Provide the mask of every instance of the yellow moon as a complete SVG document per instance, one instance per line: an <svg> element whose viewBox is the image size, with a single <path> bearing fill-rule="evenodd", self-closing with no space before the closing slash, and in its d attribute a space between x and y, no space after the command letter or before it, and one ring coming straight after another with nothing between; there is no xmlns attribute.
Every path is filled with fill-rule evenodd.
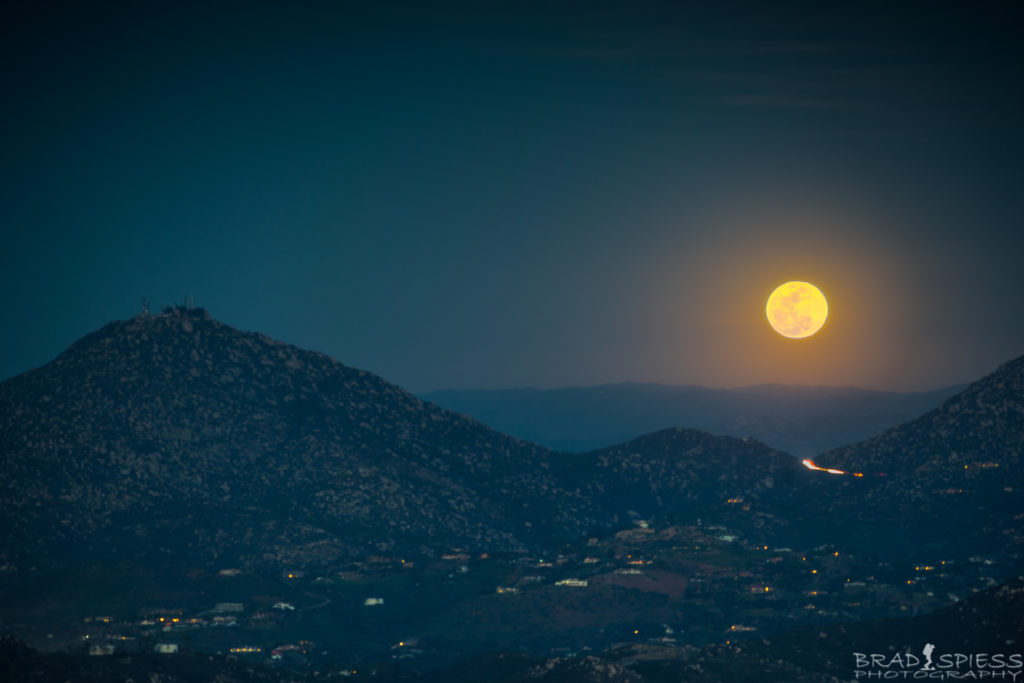
<svg viewBox="0 0 1024 683"><path fill-rule="evenodd" d="M785 337L793 339L802 339L812 336L822 328L828 315L828 303L820 289L811 283L800 281L790 281L776 287L768 298L766 305L766 316L769 323L776 332Z"/></svg>

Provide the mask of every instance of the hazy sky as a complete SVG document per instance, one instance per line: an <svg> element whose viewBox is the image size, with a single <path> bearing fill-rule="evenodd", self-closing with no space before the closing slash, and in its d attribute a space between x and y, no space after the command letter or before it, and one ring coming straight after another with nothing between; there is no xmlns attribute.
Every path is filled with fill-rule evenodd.
<svg viewBox="0 0 1024 683"><path fill-rule="evenodd" d="M1021 3L845 3L704 3L477 3L473 6L377 3L372 11L344 3L147 3L82 3L3 18L3 214L0 253L0 379L48 362L79 337L109 321L135 315L144 294L157 306L181 300L186 290L223 322L319 350L414 390L644 381L732 386L769 382L922 389L971 380L1024 352L1023 48ZM772 287L792 278L815 282L830 300L832 317L818 336L797 343L775 335L764 321L763 304Z"/></svg>

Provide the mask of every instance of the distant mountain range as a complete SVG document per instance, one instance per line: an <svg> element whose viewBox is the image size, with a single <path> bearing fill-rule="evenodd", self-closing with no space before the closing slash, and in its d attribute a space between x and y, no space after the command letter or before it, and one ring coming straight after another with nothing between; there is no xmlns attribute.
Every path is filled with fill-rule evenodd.
<svg viewBox="0 0 1024 683"><path fill-rule="evenodd" d="M614 445L653 431L673 427L697 429L717 434L756 439L782 451L804 458L873 436L893 426L919 416L964 389L963 384L925 392L901 393L866 390L857 388L762 385L732 389L630 383L545 390L519 389L484 391L443 390L419 394L420 398L447 409L466 414L499 431L558 450L581 452Z"/></svg>

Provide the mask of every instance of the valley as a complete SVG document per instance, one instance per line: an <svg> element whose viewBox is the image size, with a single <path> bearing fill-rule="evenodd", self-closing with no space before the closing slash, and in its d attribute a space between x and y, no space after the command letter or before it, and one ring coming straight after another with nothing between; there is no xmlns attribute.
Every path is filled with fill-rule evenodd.
<svg viewBox="0 0 1024 683"><path fill-rule="evenodd" d="M1024 359L1014 360L923 416L867 441L800 461L749 438L722 437L691 429L666 429L597 451L577 454L552 451L496 432L468 418L439 409L366 372L217 322L201 309L178 309L113 324L81 340L53 363L0 385L0 437L4 462L0 629L5 636L65 661L193 662L196 653L249 664L279 677L354 677L384 680L472 680L473 662L501 653L512 681L576 669L618 681L661 680L696 662L755 666L745 655L801 630L919 619L1009 587L1024 571L1020 497ZM794 644L793 658L755 659L786 681L843 675L836 658L817 658ZM10 651L27 662L36 660L18 645ZM684 680L706 680L692 667ZM982 619L1004 619L998 607ZM744 680L720 671L718 680Z"/></svg>

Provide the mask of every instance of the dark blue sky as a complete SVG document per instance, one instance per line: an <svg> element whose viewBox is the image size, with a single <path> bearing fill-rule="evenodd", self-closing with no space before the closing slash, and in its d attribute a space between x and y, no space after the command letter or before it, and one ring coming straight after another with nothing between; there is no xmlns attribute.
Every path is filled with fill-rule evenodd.
<svg viewBox="0 0 1024 683"><path fill-rule="evenodd" d="M971 380L1024 351L1022 189L1022 11L1019 3L880 3L821 9L820 4L712 3L681 9L670 3L511 3L476 6L375 3L373 11L342 3L137 3L45 8L4 18L3 213L0 378L50 361L73 340L109 321L134 316L144 294L158 307L190 293L219 320L321 351L415 390L642 381L730 386L769 382L920 389ZM833 315L820 335L804 342L785 341L766 328L761 307L772 287L788 279L813 280L829 297Z"/></svg>

